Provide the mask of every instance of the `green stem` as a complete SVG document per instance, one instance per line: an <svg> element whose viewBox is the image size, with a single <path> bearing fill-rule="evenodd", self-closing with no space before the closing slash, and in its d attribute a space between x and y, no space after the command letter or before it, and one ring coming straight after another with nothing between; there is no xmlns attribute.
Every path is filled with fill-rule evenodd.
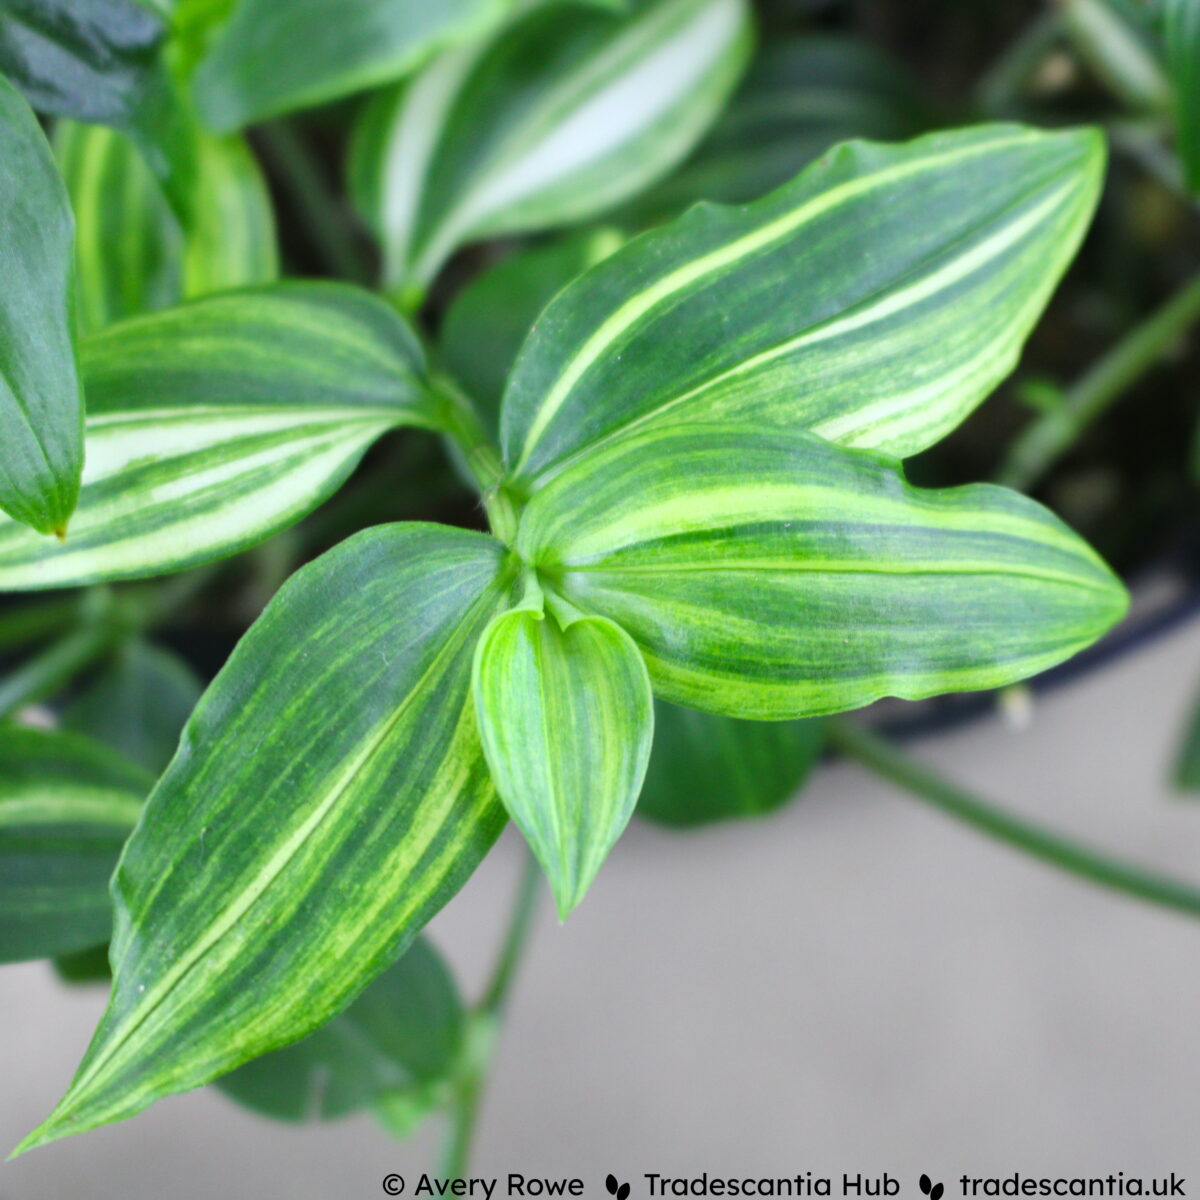
<svg viewBox="0 0 1200 1200"><path fill-rule="evenodd" d="M980 81L976 90L977 101L981 108L989 114L1003 114L1010 109L1016 97L1052 49L1062 33L1062 20L1059 11L1051 9L1039 14L1003 52L995 64L989 68Z"/></svg>
<svg viewBox="0 0 1200 1200"><path fill-rule="evenodd" d="M478 1004L469 1018L463 1067L455 1087L450 1108L451 1123L440 1166L440 1177L449 1180L466 1178L474 1136L488 1071L494 1051L511 986L528 945L536 907L540 869L532 854L527 851L506 934L488 983Z"/></svg>
<svg viewBox="0 0 1200 1200"><path fill-rule="evenodd" d="M28 705L48 696L73 677L76 673L100 658L112 647L121 635L120 625L112 619L112 603L106 592L89 598L88 611L78 627L50 645L0 682L0 719L6 718Z"/></svg>
<svg viewBox="0 0 1200 1200"><path fill-rule="evenodd" d="M941 811L1009 845L1090 882L1192 916L1200 916L1200 887L1105 854L997 807L946 780L905 755L887 740L843 719L829 722L829 735L833 744L845 755Z"/></svg>
<svg viewBox="0 0 1200 1200"><path fill-rule="evenodd" d="M472 400L448 375L438 375L431 382L439 398L441 427L458 448L465 466L479 491L493 534L502 541L510 544L516 530L517 513L514 501L502 485L504 470L499 452L484 425Z"/></svg>
<svg viewBox="0 0 1200 1200"><path fill-rule="evenodd" d="M998 480L1007 486L1024 490L1034 485L1072 444L1082 431L1155 364L1200 316L1200 277L1199 273L1124 337L1066 392L1060 405L1038 417L1012 444L998 472Z"/></svg>
<svg viewBox="0 0 1200 1200"><path fill-rule="evenodd" d="M343 207L330 189L326 177L307 143L290 122L278 121L262 127L259 133L262 147L271 164L287 184L288 194L297 207L298 214L330 268L341 277L366 286L372 283L372 272L354 237L351 224Z"/></svg>

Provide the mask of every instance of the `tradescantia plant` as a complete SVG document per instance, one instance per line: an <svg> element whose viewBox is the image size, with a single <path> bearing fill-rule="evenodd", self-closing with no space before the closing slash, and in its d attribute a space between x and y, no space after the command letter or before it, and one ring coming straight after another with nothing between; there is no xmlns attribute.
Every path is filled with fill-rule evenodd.
<svg viewBox="0 0 1200 1200"><path fill-rule="evenodd" d="M404 0L270 4L95 0L86 19L3 0L0 21L0 138L17 171L0 179L0 434L0 590L92 589L75 639L0 687L5 716L104 659L50 732L0 724L0 895L4 959L58 956L67 974L111 932L112 998L65 1098L20 1150L132 1116L159 1098L216 1080L240 1102L285 1119L307 1113L294 1099L315 1074L334 1081L318 1107L327 1116L369 1105L396 1132L439 1103L499 1010L501 987L471 1016L420 930L469 877L511 818L527 841L565 918L583 898L638 805L675 825L778 805L818 756L824 717L873 702L1011 685L1061 662L1103 636L1125 613L1125 589L1090 546L1040 503L994 484L924 489L908 482L902 462L953 432L1008 374L1088 228L1103 181L1106 149L1098 131L991 122L889 142L839 139L857 129L904 139L932 120L926 105L895 106L908 83L826 43L774 50L730 100L748 62L754 21L744 0L419 4ZM401 427L441 436L487 527L369 522L286 579L204 691L183 663L146 639L177 597L165 589L95 587L201 569L264 543L333 498L377 442ZM331 280L278 280L275 210L242 126L376 87L354 119L350 188L381 249L380 291ZM456 252L481 241L605 217L615 224L586 229L505 260L460 291L434 332L426 316ZM858 104L799 141L794 115L762 116L795 63L813 63ZM754 195L723 164L738 151L739 112L762 127ZM712 812L680 791L689 769L719 781ZM50 146L28 104L60 119Z"/></svg>

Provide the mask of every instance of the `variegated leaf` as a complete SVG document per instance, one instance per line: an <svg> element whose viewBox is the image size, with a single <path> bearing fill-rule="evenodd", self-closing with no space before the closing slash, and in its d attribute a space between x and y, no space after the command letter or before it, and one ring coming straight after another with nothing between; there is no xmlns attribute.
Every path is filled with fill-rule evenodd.
<svg viewBox="0 0 1200 1200"><path fill-rule="evenodd" d="M1125 590L1090 548L1042 507L1018 494L988 485L930 491L911 488L890 461L783 429L700 425L672 427L632 437L592 454L537 493L524 513L516 547L544 582L582 611L606 616L627 630L645 653L656 692L669 701L741 718L778 719L842 711L890 695L913 699L944 692L997 687L1042 671L1094 641L1124 614Z"/></svg>
<svg viewBox="0 0 1200 1200"><path fill-rule="evenodd" d="M930 115L915 85L900 66L860 38L806 32L790 37L766 38L736 95L711 131L679 170L622 209L616 219L644 226L675 217L697 200L747 204L786 182L838 142L856 138L899 140L915 136L933 126Z"/></svg>
<svg viewBox="0 0 1200 1200"><path fill-rule="evenodd" d="M481 35L512 11L517 0L287 0L240 0L196 72L196 91L201 112L214 130L227 131L279 114L323 102L396 79L416 69L439 48Z"/></svg>
<svg viewBox="0 0 1200 1200"><path fill-rule="evenodd" d="M595 215L659 177L687 153L715 118L745 63L750 35L745 0L640 0L628 15L556 4L540 6L492 39L447 52L408 85L381 95L366 112L357 138L352 173L360 208L378 231L384 247L386 283L395 291L419 294L454 249L479 237L557 226Z"/></svg>
<svg viewBox="0 0 1200 1200"><path fill-rule="evenodd" d="M82 332L93 333L120 319L166 308L185 298L229 288L272 281L278 269L274 219L265 183L252 154L239 138L218 139L197 130L197 151L203 167L193 199L192 217L186 237L160 186L130 138L110 128L63 120L55 127L54 146L75 214L79 320Z"/></svg>
<svg viewBox="0 0 1200 1200"><path fill-rule="evenodd" d="M131 833L153 780L148 773L81 736L0 725L0 963L85 950L107 940L113 924L108 884L123 844Z"/></svg>
<svg viewBox="0 0 1200 1200"><path fill-rule="evenodd" d="M471 658L480 632L509 601L510 571L504 546L484 535L432 525L394 525L364 531L302 569L287 582L233 653L185 728L180 751L154 790L114 877L113 991L107 1011L66 1097L21 1149L134 1115L159 1097L195 1087L311 1032L344 1008L409 942L474 869L505 823L478 742L470 692Z"/></svg>
<svg viewBox="0 0 1200 1200"><path fill-rule="evenodd" d="M645 772L653 733L653 705L649 678L640 652L624 630L604 618L586 617L561 622L554 616L524 608L497 617L479 641L474 670L474 694L482 744L501 798L547 874L562 920L578 905L632 814Z"/></svg>
<svg viewBox="0 0 1200 1200"><path fill-rule="evenodd" d="M1103 143L1094 131L1047 133L998 124L939 134L896 146L851 142L832 151L786 186L755 203L733 209L701 204L665 227L636 239L567 288L543 314L514 367L502 409L502 441L517 490L531 491L573 457L642 427L727 419L816 432L841 444L907 455L935 442L964 418L1008 371L1087 226L1103 175Z"/></svg>
<svg viewBox="0 0 1200 1200"><path fill-rule="evenodd" d="M60 545L38 537L14 522L0 520L0 590L55 587L168 573L238 552L304 515L335 491L371 443L397 425L436 426L437 414L422 381L423 356L411 331L388 305L362 291L338 284L286 284L211 296L155 315L123 322L83 342L82 369L89 400L83 485L69 537Z"/></svg>

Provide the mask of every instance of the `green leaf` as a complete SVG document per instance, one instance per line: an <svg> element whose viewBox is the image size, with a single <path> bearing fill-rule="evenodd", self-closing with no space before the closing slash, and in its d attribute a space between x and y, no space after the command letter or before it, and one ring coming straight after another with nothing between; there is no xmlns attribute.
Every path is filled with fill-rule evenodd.
<svg viewBox="0 0 1200 1200"><path fill-rule="evenodd" d="M1086 228L1104 172L1103 142L1092 130L1047 134L996 124L939 134L896 146L850 142L830 152L790 184L755 203L734 209L702 204L670 224L631 242L565 290L546 311L519 356L503 403L502 432L505 454L521 488L531 489L569 458L637 428L683 422L726 420L811 430L841 444L908 455L935 442L967 416L1008 371Z"/></svg>
<svg viewBox="0 0 1200 1200"><path fill-rule="evenodd" d="M87 735L158 776L175 753L183 727L203 692L202 686L187 664L172 653L138 638L125 642L95 679L71 702L62 715L62 727Z"/></svg>
<svg viewBox="0 0 1200 1200"><path fill-rule="evenodd" d="M453 979L444 962L427 940L419 936L401 958L370 984L348 1008L304 1040L251 1061L217 1081L216 1087L244 1106L276 1119L295 1122L339 1117L445 1078L454 1068L463 1033L463 1007Z"/></svg>
<svg viewBox="0 0 1200 1200"><path fill-rule="evenodd" d="M62 533L76 504L83 460L83 404L72 337L72 221L67 196L36 118L20 95L0 76L0 254L4 263L4 280L0 298L0 508L40 533Z"/></svg>
<svg viewBox="0 0 1200 1200"><path fill-rule="evenodd" d="M498 616L481 638L475 656L473 689L481 739L500 797L547 874L562 920L578 905L632 814L646 769L653 733L652 693L644 661L630 637L611 621L589 617L573 620L562 629L558 620L524 608Z"/></svg>
<svg viewBox="0 0 1200 1200"><path fill-rule="evenodd" d="M60 120L54 134L55 150L76 217L76 252L80 329L93 333L120 319L166 308L189 296L273 280L278 268L273 215L264 180L252 155L239 139L219 139L197 132L197 151L204 166L193 199L191 224L184 234L157 180L145 165L137 148L125 135L105 127Z"/></svg>
<svg viewBox="0 0 1200 1200"><path fill-rule="evenodd" d="M104 126L84 124L63 119L56 123L53 141L58 164L74 210L78 316L81 333L93 333L122 318L168 307L181 299L183 238L179 225L161 189L133 142L119 132Z"/></svg>
<svg viewBox="0 0 1200 1200"><path fill-rule="evenodd" d="M161 52L167 30L161 14L134 0L0 0L0 67L22 90L33 107L42 113L119 128L136 140L154 174L162 181L180 218L186 218L195 169L188 130L190 118L163 62Z"/></svg>
<svg viewBox="0 0 1200 1200"><path fill-rule="evenodd" d="M1126 592L1092 550L1046 510L1016 493L988 485L926 491L908 486L894 463L872 454L845 450L808 434L741 426L675 426L632 437L595 453L536 493L523 516L516 547L544 581L580 610L606 616L627 630L645 653L656 692L669 701L736 717L773 720L851 709L887 695L916 699L943 692L997 687L1043 670L1092 643L1125 613Z"/></svg>
<svg viewBox="0 0 1200 1200"><path fill-rule="evenodd" d="M640 815L667 826L685 828L731 819L762 815L778 809L797 793L821 754L824 740L822 721L743 721L657 701L655 707L655 736L649 766L637 810Z"/></svg>
<svg viewBox="0 0 1200 1200"><path fill-rule="evenodd" d="M1160 111L1168 106L1170 89L1162 59L1162 44L1155 28L1155 21L1145 0L1063 0L1060 6L1062 19L1074 45L1100 81L1127 105L1137 110Z"/></svg>
<svg viewBox="0 0 1200 1200"><path fill-rule="evenodd" d="M113 918L108 884L122 846L132 830L153 777L84 738L0 724L0 963L24 960L89 949L108 937Z"/></svg>
<svg viewBox="0 0 1200 1200"><path fill-rule="evenodd" d="M748 53L750 30L745 0L642 0L629 16L562 5L542 5L491 40L446 53L408 85L380 95L365 112L353 149L352 184L360 207L383 241L386 284L398 292L418 294L454 250L473 239L566 224L596 215L650 183L678 162L712 123L736 81Z"/></svg>
<svg viewBox="0 0 1200 1200"><path fill-rule="evenodd" d="M204 119L216 130L229 131L257 121L379 85L411 73L441 47L482 35L514 8L514 0L332 0L238 0L231 17L196 72L197 101Z"/></svg>
<svg viewBox="0 0 1200 1200"><path fill-rule="evenodd" d="M78 986L102 983L106 985L111 982L111 972L108 960L108 943L106 942L91 947L55 956L52 961L55 973L59 980L69 985ZM104 894L107 902L107 886ZM113 866L115 867L116 859L114 855ZM111 903L109 906L111 916Z"/></svg>
<svg viewBox="0 0 1200 1200"><path fill-rule="evenodd" d="M82 369L89 402L83 487L69 538L61 546L36 537L13 522L0 520L0 590L55 587L167 573L236 553L297 520L333 494L372 442L396 425L435 426L436 412L422 382L423 359L414 335L392 309L374 296L342 284L291 283L212 296L112 327L82 343Z"/></svg>
<svg viewBox="0 0 1200 1200"><path fill-rule="evenodd" d="M736 204L755 200L788 181L837 142L858 138L897 140L913 137L933 124L913 82L896 64L869 45L853 38L810 34L766 41L737 94L707 137L679 170L621 212L621 218L647 225L672 217L700 199Z"/></svg>
<svg viewBox="0 0 1200 1200"><path fill-rule="evenodd" d="M1172 83L1176 116L1178 152L1183 163L1186 182L1192 192L1200 195L1200 4L1193 0L1165 0L1164 25L1169 71Z"/></svg>
<svg viewBox="0 0 1200 1200"><path fill-rule="evenodd" d="M539 314L563 287L620 247L624 239L616 230L603 228L572 233L504 260L476 278L457 296L446 313L439 331L439 356L476 403L492 438L498 437L500 405L509 371Z"/></svg>
<svg viewBox="0 0 1200 1200"><path fill-rule="evenodd" d="M115 876L114 986L110 1004L65 1099L22 1149L134 1115L162 1096L188 1090L312 1032L341 1010L398 955L475 868L505 823L479 747L470 695L471 654L482 630L508 602L511 575L504 547L485 535L429 525L397 525L365 530L294 574L239 644L185 728L180 752L151 795Z"/></svg>
<svg viewBox="0 0 1200 1200"><path fill-rule="evenodd" d="M184 297L196 297L215 291L274 281L279 271L274 214L265 179L255 157L241 137L217 138L197 129L196 148L198 179L186 247Z"/></svg>

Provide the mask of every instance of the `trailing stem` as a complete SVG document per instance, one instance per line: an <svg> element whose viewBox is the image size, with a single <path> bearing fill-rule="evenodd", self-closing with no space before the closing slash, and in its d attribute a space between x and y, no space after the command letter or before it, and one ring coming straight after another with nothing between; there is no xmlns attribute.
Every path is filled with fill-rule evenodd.
<svg viewBox="0 0 1200 1200"><path fill-rule="evenodd" d="M479 1002L469 1015L462 1067L454 1088L450 1109L450 1126L441 1161L441 1177L451 1180L465 1178L487 1074L496 1045L510 989L525 952L533 925L540 871L534 855L527 850L507 930L489 981Z"/></svg>
<svg viewBox="0 0 1200 1200"><path fill-rule="evenodd" d="M1115 345L1083 377L1063 395L1061 402L1037 418L1011 445L998 473L997 479L1006 486L1026 490L1035 485L1088 426L1167 353L1194 322L1200 319L1200 274L1195 276Z"/></svg>
<svg viewBox="0 0 1200 1200"><path fill-rule="evenodd" d="M842 753L931 806L1015 848L1098 885L1192 916L1200 916L1200 886L1124 861L1087 846L1005 810L943 778L903 753L887 740L843 718L829 723L829 738Z"/></svg>

